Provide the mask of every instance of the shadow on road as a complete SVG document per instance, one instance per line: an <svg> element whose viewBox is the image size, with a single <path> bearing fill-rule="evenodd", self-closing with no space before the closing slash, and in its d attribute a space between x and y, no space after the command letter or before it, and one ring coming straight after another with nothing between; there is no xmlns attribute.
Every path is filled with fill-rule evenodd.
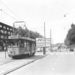
<svg viewBox="0 0 75 75"><path fill-rule="evenodd" d="M16 60L24 60L22 59L26 60L24 59L28 60L32 59L30 60L34 59L32 60L44 58L44 57L48 55L34 55L34 56L22 55L23 56L18 56L13 59Z"/></svg>

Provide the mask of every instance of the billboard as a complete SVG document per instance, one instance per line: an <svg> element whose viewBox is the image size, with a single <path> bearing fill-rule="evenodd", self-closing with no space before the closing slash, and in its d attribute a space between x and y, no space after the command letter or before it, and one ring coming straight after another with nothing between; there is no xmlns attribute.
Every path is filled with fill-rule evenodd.
<svg viewBox="0 0 75 75"><path fill-rule="evenodd" d="M43 38L37 38L36 41L36 46L39 47L44 47L45 45L45 39ZM50 47L50 38L46 38L46 47Z"/></svg>

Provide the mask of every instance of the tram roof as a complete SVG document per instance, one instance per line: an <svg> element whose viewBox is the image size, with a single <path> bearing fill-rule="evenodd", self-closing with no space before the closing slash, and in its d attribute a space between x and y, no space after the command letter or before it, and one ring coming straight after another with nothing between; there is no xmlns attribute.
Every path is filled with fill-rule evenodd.
<svg viewBox="0 0 75 75"><path fill-rule="evenodd" d="M16 36L12 35L7 38L9 39L23 39L29 41L35 41L35 39L32 39L28 37L17 36L15 35Z"/></svg>

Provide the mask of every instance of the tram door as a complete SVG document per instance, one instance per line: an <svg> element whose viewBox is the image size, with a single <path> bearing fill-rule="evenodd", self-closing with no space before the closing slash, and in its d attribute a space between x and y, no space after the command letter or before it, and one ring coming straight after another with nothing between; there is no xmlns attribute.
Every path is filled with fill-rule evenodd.
<svg viewBox="0 0 75 75"><path fill-rule="evenodd" d="M30 43L30 55L32 55L32 42L28 42Z"/></svg>
<svg viewBox="0 0 75 75"><path fill-rule="evenodd" d="M18 41L19 49L19 54L24 54L25 50L24 45L24 41L25 40L21 39Z"/></svg>
<svg viewBox="0 0 75 75"><path fill-rule="evenodd" d="M27 41L26 46L26 51L29 55L30 53L30 42Z"/></svg>
<svg viewBox="0 0 75 75"><path fill-rule="evenodd" d="M32 43L32 53L35 53L35 45L36 44Z"/></svg>
<svg viewBox="0 0 75 75"><path fill-rule="evenodd" d="M30 50L31 56L34 52L35 54L35 45L32 41L30 44Z"/></svg>

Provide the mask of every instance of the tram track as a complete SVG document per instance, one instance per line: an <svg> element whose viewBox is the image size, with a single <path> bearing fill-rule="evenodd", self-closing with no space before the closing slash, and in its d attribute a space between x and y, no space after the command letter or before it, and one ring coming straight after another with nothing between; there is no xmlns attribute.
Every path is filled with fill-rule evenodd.
<svg viewBox="0 0 75 75"><path fill-rule="evenodd" d="M43 57L32 60L27 63L25 63L17 67L11 69L0 74L3 75L8 75L8 74L13 72L23 67L27 66L27 65L32 63L36 61L45 57L46 56L48 55L43 56Z"/></svg>

